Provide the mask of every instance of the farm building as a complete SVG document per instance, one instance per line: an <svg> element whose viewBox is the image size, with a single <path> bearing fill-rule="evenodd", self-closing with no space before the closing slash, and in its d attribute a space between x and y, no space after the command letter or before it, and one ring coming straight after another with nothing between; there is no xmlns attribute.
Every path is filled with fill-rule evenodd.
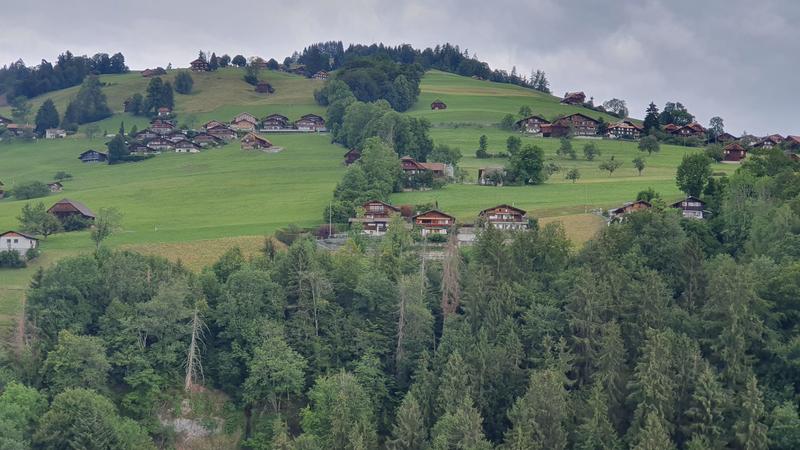
<svg viewBox="0 0 800 450"><path fill-rule="evenodd" d="M572 105L584 105L586 97L583 92L567 92L564 97L560 102L560 103Z"/></svg>
<svg viewBox="0 0 800 450"><path fill-rule="evenodd" d="M400 209L382 201L372 200L363 204L364 213L363 217L352 218L348 220L351 223L360 223L364 234L373 235L383 235L386 231L392 214L401 214Z"/></svg>
<svg viewBox="0 0 800 450"><path fill-rule="evenodd" d="M432 234L447 234L449 229L455 224L455 217L440 211L434 209L416 215L412 217L414 227L419 229L422 236L426 236Z"/></svg>
<svg viewBox="0 0 800 450"><path fill-rule="evenodd" d="M255 92L260 93L265 93L269 94L275 92L275 90L271 85L270 83L264 82L260 82L256 84L255 88Z"/></svg>
<svg viewBox="0 0 800 450"><path fill-rule="evenodd" d="M215 120L212 120L207 122L201 127L207 131L214 128L219 127L223 127L227 126L223 123L219 121Z"/></svg>
<svg viewBox="0 0 800 450"><path fill-rule="evenodd" d="M491 225L497 229L506 230L526 230L528 227L528 220L526 211L506 204L502 204L497 206L483 210L479 214L479 218L481 218L486 226Z"/></svg>
<svg viewBox="0 0 800 450"><path fill-rule="evenodd" d="M326 131L324 118L318 115L314 114L306 114L296 121L294 125L298 130L305 131Z"/></svg>
<svg viewBox="0 0 800 450"><path fill-rule="evenodd" d="M201 147L208 147L217 145L220 143L220 139L208 133L199 133L192 138L192 142L197 145Z"/></svg>
<svg viewBox="0 0 800 450"><path fill-rule="evenodd" d="M237 137L237 133L233 130L225 126L221 126L213 128L207 130L207 133L212 136L223 141L229 141L234 139Z"/></svg>
<svg viewBox="0 0 800 450"><path fill-rule="evenodd" d="M175 129L175 125L171 122L162 118L157 118L152 120L148 128L148 129L157 134L162 135L170 133Z"/></svg>
<svg viewBox="0 0 800 450"><path fill-rule="evenodd" d="M134 155L141 156L158 154L161 152L149 148L145 145L140 143L133 143L129 145L129 152Z"/></svg>
<svg viewBox="0 0 800 450"><path fill-rule="evenodd" d="M783 142L784 146L790 148L795 149L800 148L800 136L788 135L787 135Z"/></svg>
<svg viewBox="0 0 800 450"><path fill-rule="evenodd" d="M47 210L47 212L54 215L62 221L72 216L79 216L84 219L90 220L94 220L96 216L90 209L80 202L64 198L53 205Z"/></svg>
<svg viewBox="0 0 800 450"><path fill-rule="evenodd" d="M8 132L15 136L22 136L28 133L33 133L34 127L30 125L21 125L13 123L5 125Z"/></svg>
<svg viewBox="0 0 800 450"><path fill-rule="evenodd" d="M432 163L424 162L419 162L409 156L405 156L400 159L401 167L405 175L410 176L430 172L436 177L453 176L453 171L452 166L443 163L431 162Z"/></svg>
<svg viewBox="0 0 800 450"><path fill-rule="evenodd" d="M253 125L257 125L258 124L258 120L257 119L254 115L247 112L242 112L235 116L231 121L231 123L246 121L252 123Z"/></svg>
<svg viewBox="0 0 800 450"><path fill-rule="evenodd" d="M24 256L28 250L38 248L38 239L31 235L24 233L13 231L6 231L0 235L0 251L16 251Z"/></svg>
<svg viewBox="0 0 800 450"><path fill-rule="evenodd" d="M758 148L770 149L775 147L782 143L784 139L781 135L773 134L774 135L767 136L758 141L753 147Z"/></svg>
<svg viewBox="0 0 800 450"><path fill-rule="evenodd" d="M443 110L447 109L447 105L442 101L438 99L431 103L431 110Z"/></svg>
<svg viewBox="0 0 800 450"><path fill-rule="evenodd" d="M183 133L185 132L180 131L176 131L172 133L167 135L164 135L163 138L173 143L176 143L185 140L187 140L187 135Z"/></svg>
<svg viewBox="0 0 800 450"><path fill-rule="evenodd" d="M63 191L63 187L62 183L58 182L47 183L48 189L49 189L51 193L55 193Z"/></svg>
<svg viewBox="0 0 800 450"><path fill-rule="evenodd" d="M280 114L272 114L265 117L261 122L261 130L282 130L291 128L289 118Z"/></svg>
<svg viewBox="0 0 800 450"><path fill-rule="evenodd" d="M192 71L201 72L210 70L209 69L208 62L203 59L198 58L190 63L190 67Z"/></svg>
<svg viewBox="0 0 800 450"><path fill-rule="evenodd" d="M173 142L163 138L156 138L150 140L146 142L146 147L152 150L157 151L172 150L176 147Z"/></svg>
<svg viewBox="0 0 800 450"><path fill-rule="evenodd" d="M541 134L541 125L546 124L552 123L540 115L533 115L522 119L516 122L516 125L519 130L525 133L536 134Z"/></svg>
<svg viewBox="0 0 800 450"><path fill-rule="evenodd" d="M252 132L250 132L243 137L240 142L241 144L241 148L246 150L261 149L268 148L272 147L272 143L268 140Z"/></svg>
<svg viewBox="0 0 800 450"><path fill-rule="evenodd" d="M744 147L737 143L730 143L723 148L723 162L739 162L746 157L747 151Z"/></svg>
<svg viewBox="0 0 800 450"><path fill-rule="evenodd" d="M361 154L359 150L355 149L350 149L344 156L344 163L347 167L348 166L352 164L360 158Z"/></svg>
<svg viewBox="0 0 800 450"><path fill-rule="evenodd" d="M568 136L570 131L570 127L561 123L552 123L550 124L541 124L540 127L542 137L559 137Z"/></svg>
<svg viewBox="0 0 800 450"><path fill-rule="evenodd" d="M596 136L599 123L599 121L581 113L574 113L561 118L554 121L553 124L558 125L572 131L575 136Z"/></svg>
<svg viewBox="0 0 800 450"><path fill-rule="evenodd" d="M609 124L607 133L608 137L615 139L629 139L636 140L640 138L644 128L628 120L624 120L610 125Z"/></svg>
<svg viewBox="0 0 800 450"><path fill-rule="evenodd" d="M238 120L240 121L231 122L230 126L233 130L237 131L241 131L250 132L256 130L256 124L248 120Z"/></svg>
<svg viewBox="0 0 800 450"><path fill-rule="evenodd" d="M66 137L66 131L62 129L58 129L53 128L49 129L45 129L45 139L55 139L62 138Z"/></svg>
<svg viewBox="0 0 800 450"><path fill-rule="evenodd" d="M156 138L160 136L160 135L148 129L144 129L133 136L134 139L141 140L146 140Z"/></svg>
<svg viewBox="0 0 800 450"><path fill-rule="evenodd" d="M192 142L188 140L182 140L174 143L174 148L176 153L200 153L200 147Z"/></svg>
<svg viewBox="0 0 800 450"><path fill-rule="evenodd" d="M611 222L616 220L621 221L625 215L634 212L651 208L652 206L649 202L642 200L637 200L637 201L625 203L623 206L609 210L609 217Z"/></svg>
<svg viewBox="0 0 800 450"><path fill-rule="evenodd" d="M486 186L502 186L506 173L505 169L501 167L493 167L491 168L479 168L478 173L478 184Z"/></svg>
<svg viewBox="0 0 800 450"><path fill-rule="evenodd" d="M723 133L716 137L716 142L725 143L734 142L738 140L738 138L731 134L726 132L723 132Z"/></svg>
<svg viewBox="0 0 800 450"><path fill-rule="evenodd" d="M693 196L689 196L684 199L669 205L673 208L680 209L684 218L702 219L709 213L704 210L705 206L705 202Z"/></svg>
<svg viewBox="0 0 800 450"><path fill-rule="evenodd" d="M84 163L99 163L106 162L108 158L106 153L90 149L84 152L79 155L79 159Z"/></svg>
<svg viewBox="0 0 800 450"><path fill-rule="evenodd" d="M156 76L162 75L166 75L166 71L163 67L158 67L154 69L146 69L140 72L141 76L146 78Z"/></svg>

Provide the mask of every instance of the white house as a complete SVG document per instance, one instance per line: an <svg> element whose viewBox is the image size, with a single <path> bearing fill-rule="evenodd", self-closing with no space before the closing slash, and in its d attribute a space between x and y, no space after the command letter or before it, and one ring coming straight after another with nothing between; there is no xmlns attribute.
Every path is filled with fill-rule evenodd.
<svg viewBox="0 0 800 450"><path fill-rule="evenodd" d="M45 132L45 138L48 139L55 139L62 138L66 137L66 131L62 129L46 129Z"/></svg>
<svg viewBox="0 0 800 450"><path fill-rule="evenodd" d="M24 256L29 249L35 249L38 245L38 239L30 235L19 232L11 231L7 231L7 232L0 234L0 251L10 251L15 250Z"/></svg>

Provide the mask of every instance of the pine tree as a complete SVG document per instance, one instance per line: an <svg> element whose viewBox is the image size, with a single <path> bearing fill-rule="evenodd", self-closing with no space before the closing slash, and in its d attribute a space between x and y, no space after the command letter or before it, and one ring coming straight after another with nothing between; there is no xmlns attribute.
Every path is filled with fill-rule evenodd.
<svg viewBox="0 0 800 450"><path fill-rule="evenodd" d="M436 404L437 415L442 416L440 415L452 412L462 404L464 398L471 398L471 386L469 378L469 373L471 372L459 352L455 350L449 357L441 375L441 377Z"/></svg>
<svg viewBox="0 0 800 450"><path fill-rule="evenodd" d="M58 127L60 120L58 112L52 99L47 98L37 112L35 119L36 131L40 135L44 133L46 129L54 128Z"/></svg>
<svg viewBox="0 0 800 450"><path fill-rule="evenodd" d="M616 450L622 448L622 444L613 425L610 420L609 415L608 397L606 395L603 387L599 384L595 384L592 388L590 396L586 408L588 414L577 430L577 436L576 449L583 450Z"/></svg>
<svg viewBox="0 0 800 450"><path fill-rule="evenodd" d="M460 267L461 257L458 246L458 234L455 230L451 230L450 236L446 250L442 278L442 311L445 316L453 314L458 310L460 302Z"/></svg>
<svg viewBox="0 0 800 450"><path fill-rule="evenodd" d="M627 356L623 341L619 324L613 321L605 324L602 328L597 359L597 368L592 377L594 383L602 385L608 400L609 413L615 425L619 427L624 419L625 409L625 400L627 396L627 384L629 376L626 360Z"/></svg>
<svg viewBox="0 0 800 450"><path fill-rule="evenodd" d="M652 329L646 331L647 337L634 371L634 379L631 385L632 390L630 398L636 405L631 425L628 431L629 440L639 442L638 434L643 432L650 413L656 414L662 426L671 431L673 427L669 421L675 414L676 391L677 387L672 362L670 340L675 334L670 330L660 332Z"/></svg>
<svg viewBox="0 0 800 450"><path fill-rule="evenodd" d="M689 430L692 435L692 441L695 437L704 439L710 449L724 448L726 443L724 439L725 431L725 415L727 407L727 396L721 385L713 368L709 364L704 363L692 395L691 405L686 414L689 421Z"/></svg>
<svg viewBox="0 0 800 450"><path fill-rule="evenodd" d="M486 439L483 433L483 420L478 411L472 404L471 399L463 398L453 411L444 414L437 422L432 433L432 450L449 450L453 449L476 450L491 450L492 446Z"/></svg>
<svg viewBox="0 0 800 450"><path fill-rule="evenodd" d="M674 444L671 440L664 420L657 411L651 409L647 414L643 428L639 435L635 445L632 448L632 450L673 450L676 448Z"/></svg>
<svg viewBox="0 0 800 450"><path fill-rule="evenodd" d="M658 130L660 128L659 121L659 111L657 106L651 101L646 111L646 115L644 121L643 126L645 134L649 134L652 129Z"/></svg>
<svg viewBox="0 0 800 450"><path fill-rule="evenodd" d="M766 450L768 446L767 427L764 422L765 412L761 392L758 387L756 377L751 374L746 383L745 390L740 396L739 407L739 415L734 425L735 436L738 448L745 450Z"/></svg>
<svg viewBox="0 0 800 450"><path fill-rule="evenodd" d="M424 421L422 411L418 402L413 393L409 392L404 398L400 406L397 411L394 425L392 433L393 438L389 442L389 448L395 450L414 450L427 448L428 444L428 433Z"/></svg>
<svg viewBox="0 0 800 450"><path fill-rule="evenodd" d="M566 422L570 416L567 394L564 384L564 376L555 369L541 369L533 373L526 393L516 401L508 413L508 417L511 423L511 428L505 432L504 441L506 448L510 450L549 449L557 450L566 448L567 440Z"/></svg>

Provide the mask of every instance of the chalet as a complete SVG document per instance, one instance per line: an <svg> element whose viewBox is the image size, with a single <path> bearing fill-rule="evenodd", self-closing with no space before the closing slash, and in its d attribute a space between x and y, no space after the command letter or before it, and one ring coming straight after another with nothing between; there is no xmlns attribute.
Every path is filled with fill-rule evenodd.
<svg viewBox="0 0 800 450"><path fill-rule="evenodd" d="M206 123L201 127L207 131L217 127L225 127L227 126L223 123L216 120L212 120Z"/></svg>
<svg viewBox="0 0 800 450"><path fill-rule="evenodd" d="M46 129L45 132L45 139L55 139L62 138L66 137L66 131L62 129Z"/></svg>
<svg viewBox="0 0 800 450"><path fill-rule="evenodd" d="M453 177L453 171L452 166L444 163L436 162L426 162L422 163L419 163L420 165L433 174L433 176L437 178L447 176Z"/></svg>
<svg viewBox="0 0 800 450"><path fill-rule="evenodd" d="M248 120L240 120L232 122L229 127L236 131L240 131L251 132L256 130L256 124Z"/></svg>
<svg viewBox="0 0 800 450"><path fill-rule="evenodd" d="M572 105L584 105L586 96L583 92L567 92L564 97L560 102L560 103Z"/></svg>
<svg viewBox="0 0 800 450"><path fill-rule="evenodd" d="M599 123L599 121L581 113L574 113L556 120L554 123L572 130L572 133L576 136L596 136Z"/></svg>
<svg viewBox="0 0 800 450"><path fill-rule="evenodd" d="M261 124L261 130L283 130L291 128L289 118L280 114L272 114L262 119Z"/></svg>
<svg viewBox="0 0 800 450"><path fill-rule="evenodd" d="M218 145L221 141L220 139L208 133L199 133L192 138L192 142L197 145L201 147L208 147Z"/></svg>
<svg viewBox="0 0 800 450"><path fill-rule="evenodd" d="M546 124L552 123L543 117L539 115L533 115L522 119L516 122L517 128L525 133L536 134L541 134L541 125Z"/></svg>
<svg viewBox="0 0 800 450"><path fill-rule="evenodd" d="M159 107L157 111L157 116L165 118L170 116L172 112L173 111L169 108L165 107Z"/></svg>
<svg viewBox="0 0 800 450"><path fill-rule="evenodd" d="M90 149L84 152L79 155L79 159L84 163L99 163L106 162L109 156L105 153Z"/></svg>
<svg viewBox="0 0 800 450"><path fill-rule="evenodd" d="M681 126L677 126L673 124L669 124L665 129L668 133L679 137L690 138L699 138L704 139L706 135L706 130L703 126L696 122L694 122L689 124ZM669 125L674 125L670 128Z"/></svg>
<svg viewBox="0 0 800 450"><path fill-rule="evenodd" d="M670 134L674 134L677 130L681 128L680 126L671 123L664 126L663 131Z"/></svg>
<svg viewBox="0 0 800 450"><path fill-rule="evenodd" d="M351 223L361 223L364 234L380 236L384 234L388 228L388 224L393 214L401 214L400 209L382 201L372 200L363 204L364 213L363 217L352 218L348 220Z"/></svg>
<svg viewBox="0 0 800 450"><path fill-rule="evenodd" d="M192 142L188 140L182 140L175 143L174 148L176 153L200 153L200 147Z"/></svg>
<svg viewBox="0 0 800 450"><path fill-rule="evenodd" d="M306 114L296 121L294 124L297 129L303 131L326 131L324 118L318 115L314 114Z"/></svg>
<svg viewBox="0 0 800 450"><path fill-rule="evenodd" d="M702 219L710 213L704 210L706 204L701 200L693 196L689 196L684 199L670 205L672 208L681 209L683 218Z"/></svg>
<svg viewBox="0 0 800 450"><path fill-rule="evenodd" d="M716 142L723 143L725 143L734 142L738 140L738 138L731 134L726 132L724 132L715 138Z"/></svg>
<svg viewBox="0 0 800 450"><path fill-rule="evenodd" d="M61 220L65 219L72 216L78 216L84 219L90 220L94 220L96 216L90 209L80 202L64 198L49 208L47 212L54 215Z"/></svg>
<svg viewBox="0 0 800 450"><path fill-rule="evenodd" d="M286 69L287 72L298 75L306 76L306 66L302 64L291 63Z"/></svg>
<svg viewBox="0 0 800 450"><path fill-rule="evenodd" d="M528 227L528 220L526 211L506 204L502 204L497 206L483 210L478 214L487 226L490 224L497 229L506 230L526 230Z"/></svg>
<svg viewBox="0 0 800 450"><path fill-rule="evenodd" d="M774 134L763 138L753 145L753 147L758 148L770 149L776 147L784 141L783 137L777 134Z"/></svg>
<svg viewBox="0 0 800 450"><path fill-rule="evenodd" d="M243 121L247 121L255 125L259 123L258 122L257 118L253 115L247 112L242 112L237 115L232 119L231 123Z"/></svg>
<svg viewBox="0 0 800 450"><path fill-rule="evenodd" d="M175 144L171 141L163 138L154 138L146 142L146 147L152 150L157 151L172 150L175 148Z"/></svg>
<svg viewBox="0 0 800 450"><path fill-rule="evenodd" d="M130 154L141 156L159 154L161 151L154 150L149 148L145 145L141 143L133 143L128 146Z"/></svg>
<svg viewBox="0 0 800 450"><path fill-rule="evenodd" d="M506 173L505 169L501 167L495 167L493 168L480 168L478 171L478 184L485 186L502 186Z"/></svg>
<svg viewBox="0 0 800 450"><path fill-rule="evenodd" d="M0 235L0 251L15 251L24 256L28 250L38 248L38 239L31 235L24 233L13 231L6 231Z"/></svg>
<svg viewBox="0 0 800 450"><path fill-rule="evenodd" d="M33 133L34 127L30 125L22 125L11 123L6 126L7 131L14 136L22 136L28 133Z"/></svg>
<svg viewBox="0 0 800 450"><path fill-rule="evenodd" d="M405 156L400 159L401 167L405 175L409 176L414 175L425 173L428 169L422 164L418 162L410 156Z"/></svg>
<svg viewBox="0 0 800 450"><path fill-rule="evenodd" d="M647 209L651 208L652 206L650 203L644 200L637 200L637 201L625 203L623 206L613 209L609 210L609 217L611 221L617 220L621 221L624 216L630 213Z"/></svg>
<svg viewBox="0 0 800 450"><path fill-rule="evenodd" d="M264 82L260 82L256 84L255 88L255 92L260 93L265 93L269 94L275 92L275 90L271 85L270 83Z"/></svg>
<svg viewBox="0 0 800 450"><path fill-rule="evenodd" d="M549 124L541 124L540 129L542 137L554 137L552 138L568 136L570 131L570 127L562 123L551 123Z"/></svg>
<svg viewBox="0 0 800 450"><path fill-rule="evenodd" d="M608 138L617 139L625 139L638 140L641 136L643 128L631 121L625 120L620 122L609 125L607 131Z"/></svg>
<svg viewBox="0 0 800 450"><path fill-rule="evenodd" d="M0 116L0 125L2 125L6 126L12 123L14 122L10 119L6 117L2 116Z"/></svg>
<svg viewBox="0 0 800 450"><path fill-rule="evenodd" d="M431 110L443 110L447 109L447 105L442 101L438 99L431 103Z"/></svg>
<svg viewBox="0 0 800 450"><path fill-rule="evenodd" d="M62 183L58 182L47 183L48 189L49 189L51 193L55 193L63 191L63 187Z"/></svg>
<svg viewBox="0 0 800 450"><path fill-rule="evenodd" d="M328 80L330 74L326 71L317 71L311 78L316 79L314 80L319 80L323 81Z"/></svg>
<svg viewBox="0 0 800 450"><path fill-rule="evenodd" d="M150 122L148 129L157 134L162 135L170 133L175 129L175 125L171 122L161 118L157 118Z"/></svg>
<svg viewBox="0 0 800 450"><path fill-rule="evenodd" d="M220 126L207 130L207 133L212 136L223 141L229 141L234 139L237 137L237 133L233 130L225 126Z"/></svg>
<svg viewBox="0 0 800 450"><path fill-rule="evenodd" d="M156 76L162 75L166 75L166 71L163 67L158 67L154 69L146 69L140 72L141 76L146 78Z"/></svg>
<svg viewBox="0 0 800 450"><path fill-rule="evenodd" d="M173 131L175 132L162 136L162 138L163 138L170 141L170 142L175 143L182 141L187 140L187 135L180 131Z"/></svg>
<svg viewBox="0 0 800 450"><path fill-rule="evenodd" d="M203 59L199 58L189 63L192 71L201 72L208 71L209 69L208 62Z"/></svg>
<svg viewBox="0 0 800 450"><path fill-rule="evenodd" d="M243 137L240 142L242 149L248 150L269 148L272 147L272 143L268 140L252 132L250 132Z"/></svg>
<svg viewBox="0 0 800 450"><path fill-rule="evenodd" d="M730 143L723 148L723 162L737 163L746 157L747 151L744 147L737 143Z"/></svg>
<svg viewBox="0 0 800 450"><path fill-rule="evenodd" d="M796 149L800 148L800 136L788 135L787 135L783 142L784 146L792 149Z"/></svg>
<svg viewBox="0 0 800 450"><path fill-rule="evenodd" d="M344 165L349 166L359 159L361 155L360 151L357 149L350 149L344 156Z"/></svg>
<svg viewBox="0 0 800 450"><path fill-rule="evenodd" d="M449 229L455 224L455 217L434 209L413 216L412 219L414 226L419 229L422 236L426 236L430 234L447 234Z"/></svg>
<svg viewBox="0 0 800 450"><path fill-rule="evenodd" d="M133 136L134 139L141 140L147 140L159 137L160 135L156 133L149 129L144 129Z"/></svg>

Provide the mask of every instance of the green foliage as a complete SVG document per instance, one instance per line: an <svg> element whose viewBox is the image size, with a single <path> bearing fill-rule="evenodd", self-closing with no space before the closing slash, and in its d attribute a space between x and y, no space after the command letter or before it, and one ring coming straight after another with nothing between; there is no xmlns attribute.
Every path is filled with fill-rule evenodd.
<svg viewBox="0 0 800 450"><path fill-rule="evenodd" d="M382 99L387 100L393 109L400 112L406 111L409 107L415 103L419 94L419 83L424 72L420 66L412 64L399 64L384 58L354 58L349 60L336 72L336 80L343 81L350 89L357 100L364 102L372 102Z"/></svg>
<svg viewBox="0 0 800 450"><path fill-rule="evenodd" d="M645 151L650 155L651 155L660 151L660 145L657 138L651 134L640 139L638 146L639 150L644 152Z"/></svg>
<svg viewBox="0 0 800 450"><path fill-rule="evenodd" d="M71 388L81 387L98 391L105 391L107 378L110 367L106 354L105 346L102 340L96 337L75 335L69 331L65 330L59 333L57 345L48 354L44 364L44 375L51 393L56 394Z"/></svg>
<svg viewBox="0 0 800 450"><path fill-rule="evenodd" d="M657 106L651 101L647 109L643 125L644 133L648 134L651 133L651 130L657 130L660 128L659 115L659 110Z"/></svg>
<svg viewBox="0 0 800 450"><path fill-rule="evenodd" d="M685 155L677 170L676 179L676 184L682 191L688 195L697 197L702 193L712 174L711 165L711 160L705 154L697 153L695 154Z"/></svg>
<svg viewBox="0 0 800 450"><path fill-rule="evenodd" d="M510 182L514 182L520 184L530 184L534 185L544 183L549 175L545 170L544 157L544 153L542 149L534 145L526 145L515 155L510 158L507 168L508 177Z"/></svg>
<svg viewBox="0 0 800 450"><path fill-rule="evenodd" d="M27 98L23 96L15 96L17 97L12 97L9 103L12 109L11 110L12 118L16 124L24 124L28 123L28 118L30 114L31 110L31 105Z"/></svg>
<svg viewBox="0 0 800 450"><path fill-rule="evenodd" d="M506 145L507 151L509 155L514 155L521 149L522 143L522 139L517 136L512 136L507 137Z"/></svg>
<svg viewBox="0 0 800 450"><path fill-rule="evenodd" d="M270 404L276 414L281 412L281 404L283 399L289 400L291 396L296 396L302 393L304 385L304 374L307 364L304 358L288 345L282 336L271 333L264 341L254 349L253 357L248 368L248 376L243 386L243 397L248 401L254 404L265 402Z"/></svg>
<svg viewBox="0 0 800 450"><path fill-rule="evenodd" d="M637 156L632 162L637 171L639 176L641 176L646 166L646 161L643 157L639 156Z"/></svg>
<svg viewBox="0 0 800 450"><path fill-rule="evenodd" d="M577 158L577 154L572 145L571 139L567 137L562 137L560 140L560 145L556 152L557 155L561 157L568 157L573 160Z"/></svg>
<svg viewBox="0 0 800 450"><path fill-rule="evenodd" d="M171 109L174 109L174 99L173 88L169 82L165 82L159 77L155 77L150 80L146 89L146 93L141 108L143 114L155 114L159 108L164 107Z"/></svg>
<svg viewBox="0 0 800 450"><path fill-rule="evenodd" d="M27 266L24 258L20 255L19 251L15 250L5 250L0 252L0 268L23 268Z"/></svg>
<svg viewBox="0 0 800 450"><path fill-rule="evenodd" d="M99 210L92 229L90 235L91 240L95 243L96 249L100 247L101 243L119 229L121 225L122 214L116 208L103 208Z"/></svg>
<svg viewBox="0 0 800 450"><path fill-rule="evenodd" d="M513 131L516 123L515 117L511 114L505 114L501 120L499 125L500 129L508 131Z"/></svg>
<svg viewBox="0 0 800 450"><path fill-rule="evenodd" d="M545 369L536 371L532 374L528 388L525 394L516 401L507 415L513 427L507 432L504 440L509 449L524 449L531 448L554 449L564 449L567 445L568 396L563 384L564 376L555 369Z"/></svg>
<svg viewBox="0 0 800 450"><path fill-rule="evenodd" d="M98 78L94 76L90 76L86 78L76 96L68 105L62 120L62 127L67 129L71 125L77 125L101 120L112 115L112 110L108 107L106 97L101 88L101 84Z"/></svg>
<svg viewBox="0 0 800 450"><path fill-rule="evenodd" d="M129 149L123 134L117 134L108 144L108 160L109 164L115 164L126 161L130 154Z"/></svg>
<svg viewBox="0 0 800 450"><path fill-rule="evenodd" d="M420 406L418 401L413 393L408 393L404 398L397 412L392 434L393 438L389 442L388 446L393 450L413 450L424 449L428 447L428 434Z"/></svg>
<svg viewBox="0 0 800 450"><path fill-rule="evenodd" d="M576 168L570 168L565 175L565 179L572 181L574 184L579 178L580 180L580 171Z"/></svg>
<svg viewBox="0 0 800 450"><path fill-rule="evenodd" d="M608 160L601 162L598 167L600 170L609 172L609 176L613 175L613 172L622 166L622 162L616 159L613 154L612 157Z"/></svg>
<svg viewBox="0 0 800 450"><path fill-rule="evenodd" d="M3 392L0 396L0 448L6 449L25 448L30 448L30 438L35 430L40 418L48 408L47 399L35 389L15 382L12 382L5 386Z"/></svg>
<svg viewBox="0 0 800 450"><path fill-rule="evenodd" d="M46 129L57 128L61 121L57 110L54 103L51 99L46 99L37 112L35 120L35 126L36 132L42 135Z"/></svg>
<svg viewBox="0 0 800 450"><path fill-rule="evenodd" d="M778 450L788 450L800 447L800 418L798 414L796 403L787 401L775 407L772 412L771 417L771 423L768 434L770 444L770 448Z"/></svg>
<svg viewBox="0 0 800 450"><path fill-rule="evenodd" d="M592 161L597 156L601 155L601 151L594 142L589 142L584 145L583 151L585 157L588 161Z"/></svg>
<svg viewBox="0 0 800 450"><path fill-rule="evenodd" d="M428 158L431 161L436 162L440 162L457 167L458 164L462 157L461 149L442 144L438 144L432 151Z"/></svg>
<svg viewBox="0 0 800 450"><path fill-rule="evenodd" d="M37 198L46 196L51 192L45 183L37 181L32 181L25 183L21 183L17 185L11 190L11 194L18 200L23 200Z"/></svg>
<svg viewBox="0 0 800 450"><path fill-rule="evenodd" d="M45 206L43 202L39 202L35 204L27 203L24 205L18 218L20 227L22 231L34 234L40 234L46 237L61 230L61 224L56 217L47 213Z"/></svg>
<svg viewBox="0 0 800 450"><path fill-rule="evenodd" d="M175 77L175 91L186 96L192 92L194 81L189 72L184 70L185 71L179 71Z"/></svg>

